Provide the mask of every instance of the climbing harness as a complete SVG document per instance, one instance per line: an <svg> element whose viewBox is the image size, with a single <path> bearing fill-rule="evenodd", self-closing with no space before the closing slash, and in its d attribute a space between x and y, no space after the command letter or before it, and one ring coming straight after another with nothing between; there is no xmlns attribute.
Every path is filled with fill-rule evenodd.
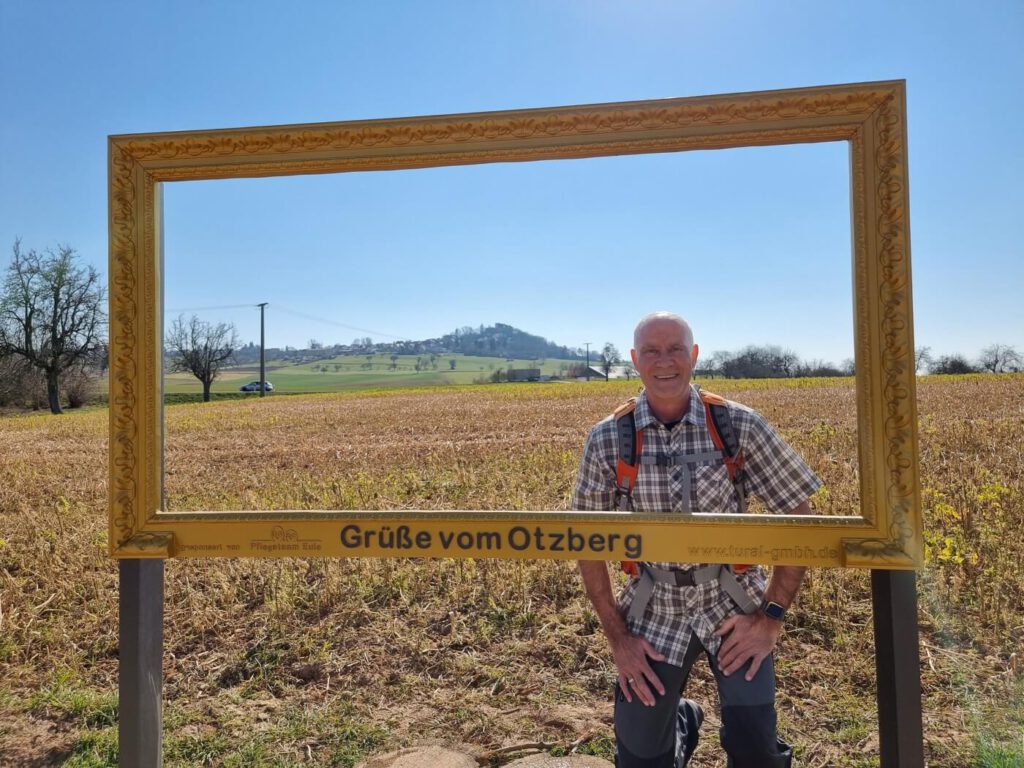
<svg viewBox="0 0 1024 768"><path fill-rule="evenodd" d="M731 419L725 399L715 394L698 390L704 409L708 432L716 450L695 453L643 456L643 429L637 429L635 417L636 398L632 398L614 411L618 448L616 471L616 506L622 511L633 511L633 497L640 466L644 464L669 467L701 464L711 461L720 461L724 464L736 495L739 513L746 513L745 472L745 457ZM642 617L653 593L655 582L679 587L696 586L716 582L728 594L744 613L753 613L758 607L739 583L735 575L744 572L750 566L715 564L683 571L658 569L646 563L623 561L622 569L638 581L628 616L636 621ZM690 473L685 471L682 476L684 485L682 499L684 513L689 513Z"/></svg>

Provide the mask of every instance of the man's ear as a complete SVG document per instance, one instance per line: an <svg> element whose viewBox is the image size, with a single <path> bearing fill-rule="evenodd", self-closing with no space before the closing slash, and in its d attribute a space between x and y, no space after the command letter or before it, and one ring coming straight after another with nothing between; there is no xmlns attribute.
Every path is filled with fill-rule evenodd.
<svg viewBox="0 0 1024 768"><path fill-rule="evenodd" d="M692 347L691 358L691 368L694 367L697 361L699 353L699 345L695 342Z"/></svg>
<svg viewBox="0 0 1024 768"><path fill-rule="evenodd" d="M632 348L630 351L631 359L633 363L634 367L638 368L638 358L636 349Z"/></svg>

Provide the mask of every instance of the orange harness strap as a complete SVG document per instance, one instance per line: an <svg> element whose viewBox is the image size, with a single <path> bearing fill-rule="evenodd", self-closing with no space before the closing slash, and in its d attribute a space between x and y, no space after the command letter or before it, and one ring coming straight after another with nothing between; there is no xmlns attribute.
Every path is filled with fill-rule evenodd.
<svg viewBox="0 0 1024 768"><path fill-rule="evenodd" d="M731 482L735 485L739 474L743 470L744 456L742 450L737 450L736 455L730 455L720 433L718 424L713 413L712 406L726 407L726 400L720 396L709 392L701 391L701 398L704 406L709 435L716 448L722 452L724 462Z"/></svg>
<svg viewBox="0 0 1024 768"><path fill-rule="evenodd" d="M618 433L618 459L616 467L616 483L617 507L623 511L629 511L631 496L636 485L639 468L638 458L642 451L643 441L643 430L635 429L635 420L631 418L636 406L636 398L631 398L615 410L613 415Z"/></svg>

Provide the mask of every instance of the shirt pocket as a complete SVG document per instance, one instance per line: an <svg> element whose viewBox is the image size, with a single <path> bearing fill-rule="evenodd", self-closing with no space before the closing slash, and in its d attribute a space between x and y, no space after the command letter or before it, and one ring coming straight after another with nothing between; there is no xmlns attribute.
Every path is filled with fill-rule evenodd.
<svg viewBox="0 0 1024 768"><path fill-rule="evenodd" d="M634 511L644 513L665 513L672 512L671 497L669 486L670 482L667 474L668 468L647 464L641 464L639 468L636 486L633 496Z"/></svg>
<svg viewBox="0 0 1024 768"><path fill-rule="evenodd" d="M703 514L718 514L733 513L737 511L737 506L735 502L735 492L727 470L723 464L708 466L696 466L695 471L695 484L696 506L695 512Z"/></svg>

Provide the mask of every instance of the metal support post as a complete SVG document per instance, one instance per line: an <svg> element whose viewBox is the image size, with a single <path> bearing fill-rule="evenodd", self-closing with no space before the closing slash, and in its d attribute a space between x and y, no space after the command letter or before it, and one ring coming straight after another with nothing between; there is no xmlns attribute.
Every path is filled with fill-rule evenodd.
<svg viewBox="0 0 1024 768"><path fill-rule="evenodd" d="M874 625L881 768L920 768L924 767L919 642L917 615L916 573L911 571L871 570Z"/></svg>
<svg viewBox="0 0 1024 768"><path fill-rule="evenodd" d="M124 559L120 561L119 592L120 625L119 632L119 767L124 768L160 768L162 761L162 680L164 561L160 559Z"/></svg>

